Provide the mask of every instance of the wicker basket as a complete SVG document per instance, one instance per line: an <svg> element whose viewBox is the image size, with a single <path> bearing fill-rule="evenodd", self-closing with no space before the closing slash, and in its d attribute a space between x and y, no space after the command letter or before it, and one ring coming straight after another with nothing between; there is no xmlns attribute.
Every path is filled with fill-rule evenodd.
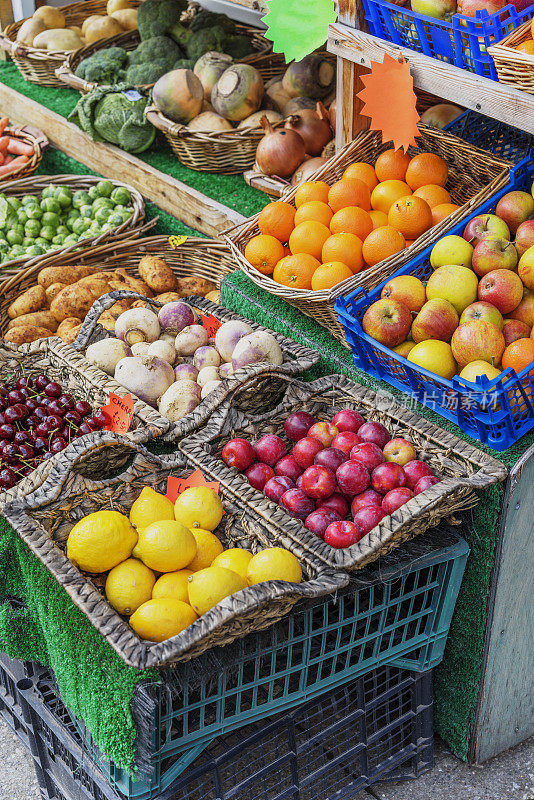
<svg viewBox="0 0 534 800"><path fill-rule="evenodd" d="M358 569L457 512L477 503L475 491L504 480L507 474L504 464L396 403L389 393L377 394L342 375L330 375L309 383L292 380L282 403L274 410L254 417L240 412L225 403L212 417L201 433L185 439L179 445L180 450L203 471L206 477L218 481L233 493L245 507L276 535L278 541L303 559L311 554L333 568L349 570ZM288 441L284 431L284 422L288 415L297 410L306 410L319 420L330 421L336 412L345 408L357 409L366 419L382 422L394 437L405 437L412 441L419 457L425 460L443 480L410 500L392 515L386 518L358 543L346 549L335 549L306 529L301 521L292 518L278 505L253 488L242 474L226 466L221 457L222 446L234 436L255 440L266 433L275 433Z"/></svg>
<svg viewBox="0 0 534 800"><path fill-rule="evenodd" d="M28 162L9 174L1 177L0 182L5 183L27 177L33 174L41 162L43 151L49 146L49 142L44 133L37 129L30 126L26 126L20 129L9 127L5 130L5 134L22 142L33 147L33 153Z"/></svg>
<svg viewBox="0 0 534 800"><path fill-rule="evenodd" d="M56 71L71 53L67 51L57 50L51 51L22 44L16 41L17 33L25 20L21 20L6 27L4 31L0 33L0 47L9 54L25 80L44 86L55 87L63 87L63 83L56 75ZM96 14L106 15L106 0L85 0L81 2L73 3L60 8L66 17L66 26L81 26L83 22L88 16ZM131 7L137 8L140 4L140 0L132 0Z"/></svg>
<svg viewBox="0 0 534 800"><path fill-rule="evenodd" d="M58 381L66 392L70 392L78 399L88 400L95 411L109 402L109 391L124 397L127 393L124 388L87 362L82 356L56 337L52 337L19 347L0 340L0 371L3 383L13 376L26 376L35 377L40 374L46 374L51 380ZM136 442L145 443L159 436L168 429L169 423L154 410L145 404L135 399L131 429L124 439ZM63 459L67 451L66 450L43 462L29 475L22 480L11 490L0 494L0 507L14 497L31 492L40 485L49 473L52 466ZM96 462L91 461L90 475L100 475L94 469Z"/></svg>
<svg viewBox="0 0 534 800"><path fill-rule="evenodd" d="M153 643L139 639L127 622L108 605L103 590L105 575L90 577L80 572L65 556L65 544L70 529L81 517L98 510L110 508L127 514L142 488L148 485L165 494L168 476L184 477L193 471L193 466L184 466L183 458L157 456L118 437L106 436L74 444L43 485L32 494L8 505L3 512L6 518L41 561L64 587L72 599L127 664L137 668L160 667L192 659L212 647L225 645L251 632L267 628L290 611L299 600L331 594L348 583L348 576L327 570L311 558L303 567L303 583L272 581L249 587L225 599L181 633L162 643ZM244 546L255 552L276 542L269 530L256 521L246 518L231 492L221 487L220 494L226 513L220 526L215 531L225 546ZM89 450L92 458L106 464L115 451L136 456L133 462L123 474L105 481L94 480L78 475L74 470L80 458L87 459Z"/></svg>
<svg viewBox="0 0 534 800"><path fill-rule="evenodd" d="M521 43L534 38L532 31L532 20L525 23L497 44L488 48L488 53L493 59L500 83L506 84L530 94L534 94L534 55L521 52L514 49Z"/></svg>
<svg viewBox="0 0 534 800"><path fill-rule="evenodd" d="M56 75L61 82L83 94L97 88L100 84L90 82L76 76L75 72L80 63L85 59L104 48L119 47L129 51L133 50L140 44L140 37L137 29L104 40L100 40L70 53L63 63L56 71ZM248 63L260 70L265 81L272 75L272 62L278 63L280 59L267 55L272 48L272 44L256 29L250 26L242 25L236 25L239 35L248 35L257 52L239 60L239 63ZM153 87L153 83L140 86L138 88L147 90Z"/></svg>
<svg viewBox="0 0 534 800"><path fill-rule="evenodd" d="M345 345L344 332L334 308L336 297L346 294L361 286L368 289L376 285L415 255L444 235L456 223L470 214L476 206L507 184L510 172L509 162L476 148L469 143L443 131L420 125L420 146L409 150L411 155L421 152L431 152L442 156L450 166L447 186L452 198L461 208L419 237L414 244L374 266L340 283L332 289L319 291L293 289L279 284L255 269L244 257L244 250L249 240L259 233L256 215L231 231L227 238L239 266L256 285L283 299L324 326ZM332 158L313 177L331 184L340 179L346 168L352 163L362 161L374 164L379 154L391 147L391 143L382 143L380 133L367 131L358 134L355 139ZM292 203L298 187L293 187L284 200Z"/></svg>
<svg viewBox="0 0 534 800"><path fill-rule="evenodd" d="M93 246L113 238L121 238L121 234L127 234L130 239L140 233L145 214L145 207L143 198L137 190L117 180L112 180L113 186L124 186L131 192L133 211L132 216L125 222L110 231L104 232L100 236L87 239L69 247L60 247L53 255L68 253L72 264L73 252ZM102 178L91 176L67 175L41 175L24 178L9 182L1 191L6 195L20 198L27 194L39 194L51 183L65 185L73 191L89 188L99 182ZM44 254L31 259L24 256L0 264L0 275L3 279L19 274L21 265L26 264L31 268L40 269L44 261L48 261L50 254Z"/></svg>

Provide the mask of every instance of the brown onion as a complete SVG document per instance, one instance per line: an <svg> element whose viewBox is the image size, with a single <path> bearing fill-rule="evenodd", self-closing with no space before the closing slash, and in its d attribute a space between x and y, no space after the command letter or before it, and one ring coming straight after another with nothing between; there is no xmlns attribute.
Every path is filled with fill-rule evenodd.
<svg viewBox="0 0 534 800"><path fill-rule="evenodd" d="M316 111L308 110L304 110L295 115L289 117L285 124L285 128L295 131L303 138L306 149L306 153L312 156L319 156L325 146L333 137L332 131L328 119L328 113L322 104L323 103L317 102Z"/></svg>
<svg viewBox="0 0 534 800"><path fill-rule="evenodd" d="M329 108L329 118L330 126L335 134L336 128L336 107L337 109L336 99L334 99Z"/></svg>
<svg viewBox="0 0 534 800"><path fill-rule="evenodd" d="M283 128L274 129L272 125L264 115L261 121L265 134L258 144L256 155L256 159L261 172L269 176L276 175L282 178L289 178L304 159L306 152L305 144L301 136L294 130Z"/></svg>
<svg viewBox="0 0 534 800"><path fill-rule="evenodd" d="M316 157L305 160L295 171L291 179L291 184L296 185L308 180L318 169L326 163L327 159L323 157Z"/></svg>

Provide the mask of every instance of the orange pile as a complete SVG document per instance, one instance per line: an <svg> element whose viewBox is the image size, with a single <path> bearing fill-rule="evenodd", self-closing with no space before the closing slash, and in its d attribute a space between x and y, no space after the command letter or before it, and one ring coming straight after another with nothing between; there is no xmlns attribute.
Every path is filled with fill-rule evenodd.
<svg viewBox="0 0 534 800"><path fill-rule="evenodd" d="M307 181L298 188L295 197L295 208L288 203L280 201L269 204L260 213L258 223L260 233L248 242L244 254L248 261L264 275L270 275L277 283L294 288L319 291L333 288L337 284L399 252L457 208L445 187L448 176L448 164L440 157L431 153L421 153L412 158L400 150L387 150L379 156L374 166L364 162L351 164L340 179L331 186L321 181Z"/></svg>

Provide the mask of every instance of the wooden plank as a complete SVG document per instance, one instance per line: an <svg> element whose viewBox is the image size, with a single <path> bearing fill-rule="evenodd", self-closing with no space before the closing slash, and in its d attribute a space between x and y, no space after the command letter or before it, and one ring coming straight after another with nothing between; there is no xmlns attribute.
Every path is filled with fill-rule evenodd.
<svg viewBox="0 0 534 800"><path fill-rule="evenodd" d="M534 734L534 698L532 690L534 671L534 575L531 566L534 562L534 504L532 492L534 481L534 446L532 446L513 467L508 478L505 492L492 586L488 603L488 616L481 688L475 726L471 744L471 758L474 763L481 763Z"/></svg>
<svg viewBox="0 0 534 800"><path fill-rule="evenodd" d="M107 177L117 178L131 185L160 208L194 229L211 236L217 236L220 232L245 220L242 215L168 175L161 172L137 158L111 145L96 143L76 126L54 112L8 87L0 83L0 106L3 115L7 115L21 124L30 124L42 130L51 142L69 156Z"/></svg>
<svg viewBox="0 0 534 800"><path fill-rule="evenodd" d="M337 57L337 80L336 135L335 140L336 152L352 140L357 131L366 130L369 126L369 119L360 115L363 104L356 94L364 88L361 78L362 74L367 73L368 69L360 64ZM351 28L362 28L365 22L364 17L363 6L360 0L339 0L338 18L340 22Z"/></svg>
<svg viewBox="0 0 534 800"><path fill-rule="evenodd" d="M328 50L340 57L368 67L371 61L382 61L385 52L397 59L399 52L409 62L415 85L438 96L489 116L530 133L534 134L534 96L447 64L409 49L382 40L348 26L337 23L329 26Z"/></svg>

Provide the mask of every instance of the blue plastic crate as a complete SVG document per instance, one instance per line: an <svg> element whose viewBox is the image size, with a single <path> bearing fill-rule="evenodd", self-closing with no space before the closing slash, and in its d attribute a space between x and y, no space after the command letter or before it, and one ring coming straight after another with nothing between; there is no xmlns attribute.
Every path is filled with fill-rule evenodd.
<svg viewBox="0 0 534 800"><path fill-rule="evenodd" d="M488 47L500 41L530 18L534 12L533 4L519 14L511 4L491 15L486 11L477 11L475 18L454 13L451 22L435 19L383 0L363 0L365 15L371 34L378 37L424 54L493 80L498 80L493 60L487 51Z"/></svg>
<svg viewBox="0 0 534 800"><path fill-rule="evenodd" d="M350 347L356 367L407 393L417 401L458 425L464 433L498 451L504 451L534 427L534 364L528 366L518 374L508 368L490 382L483 376L474 383L459 380L458 375L449 381L410 362L374 340L363 331L361 323L366 310L379 298L384 284L396 275L414 275L425 282L432 273L430 257L432 245L391 275L368 294L362 288L337 300L335 307ZM476 209L473 214L449 230L447 235L461 235L469 220L482 213L493 213L500 198L511 190L530 190L534 174L534 151L511 169L510 184Z"/></svg>
<svg viewBox="0 0 534 800"><path fill-rule="evenodd" d="M534 136L521 130L471 110L466 110L444 128L444 130L478 147L515 164L528 156L529 152L534 146Z"/></svg>

